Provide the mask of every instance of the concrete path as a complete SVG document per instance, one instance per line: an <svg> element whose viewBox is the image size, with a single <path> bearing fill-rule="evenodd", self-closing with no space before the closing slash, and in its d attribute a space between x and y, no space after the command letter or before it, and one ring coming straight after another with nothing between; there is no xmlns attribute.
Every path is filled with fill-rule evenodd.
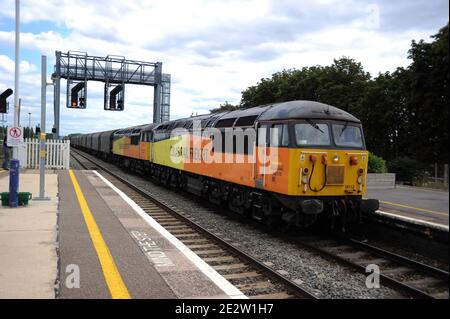
<svg viewBox="0 0 450 319"><path fill-rule="evenodd" d="M55 298L55 282L57 275L56 232L58 201L57 194L58 190L57 175L52 172L46 172L46 195L51 199L47 201L39 201L31 200L28 206L16 208L0 207L0 298ZM38 196L39 175L34 171L21 172L19 191L31 192L34 196ZM7 172L0 172L0 192L9 192L9 177Z"/></svg>

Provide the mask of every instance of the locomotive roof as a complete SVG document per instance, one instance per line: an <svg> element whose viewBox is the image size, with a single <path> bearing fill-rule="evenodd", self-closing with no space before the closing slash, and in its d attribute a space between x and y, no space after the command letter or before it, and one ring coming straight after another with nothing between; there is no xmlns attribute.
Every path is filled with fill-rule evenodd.
<svg viewBox="0 0 450 319"><path fill-rule="evenodd" d="M298 100L289 102L277 103L267 106L266 110L259 116L258 120L271 120L294 119L325 119L340 120L360 123L360 120L349 113L338 108L327 104L311 101L304 101Z"/></svg>
<svg viewBox="0 0 450 319"><path fill-rule="evenodd" d="M248 116L253 116L257 115L259 121L266 120L304 119L328 119L341 120L353 122L361 122L356 117L336 107L327 104L311 101L301 100L277 103L276 103L232 111L224 114L220 119L238 118Z"/></svg>
<svg viewBox="0 0 450 319"><path fill-rule="evenodd" d="M360 123L360 120L347 112L336 107L327 104L311 101L301 100L287 102L275 103L243 109L226 112L209 114L175 120L159 124L156 128L165 130L174 128L193 121L194 120L206 120L211 119L214 123L214 127L242 126L252 126L256 120L261 121L283 120L290 119L318 119L339 120L351 122Z"/></svg>
<svg viewBox="0 0 450 319"><path fill-rule="evenodd" d="M156 126L156 124L152 124L152 123L150 124L146 124L119 129L112 131L115 134L121 134L128 133L136 131L137 132L150 130Z"/></svg>

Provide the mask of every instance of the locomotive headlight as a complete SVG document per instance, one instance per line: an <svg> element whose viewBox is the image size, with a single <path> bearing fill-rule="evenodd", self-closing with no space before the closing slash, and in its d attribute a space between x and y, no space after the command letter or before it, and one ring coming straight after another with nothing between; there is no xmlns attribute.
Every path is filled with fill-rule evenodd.
<svg viewBox="0 0 450 319"><path fill-rule="evenodd" d="M356 156L351 156L350 159L349 164L353 166L356 166L358 163L358 157Z"/></svg>
<svg viewBox="0 0 450 319"><path fill-rule="evenodd" d="M303 184L307 184L308 182L308 176L304 175L302 178L302 182Z"/></svg>
<svg viewBox="0 0 450 319"><path fill-rule="evenodd" d="M333 162L335 163L339 162L339 157L336 153L333 158Z"/></svg>
<svg viewBox="0 0 450 319"><path fill-rule="evenodd" d="M358 176L357 181L358 184L362 184L362 176Z"/></svg>

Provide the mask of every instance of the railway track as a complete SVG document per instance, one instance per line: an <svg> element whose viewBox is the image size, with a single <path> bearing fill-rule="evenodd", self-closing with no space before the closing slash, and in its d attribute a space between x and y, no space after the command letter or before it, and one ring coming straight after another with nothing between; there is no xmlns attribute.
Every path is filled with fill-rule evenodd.
<svg viewBox="0 0 450 319"><path fill-rule="evenodd" d="M176 237L220 274L250 298L259 299L316 299L317 297L304 288L239 248L238 244L229 242L204 228L191 219L177 211L172 207L126 180L94 160L72 149L72 157L76 163L75 167L82 167L86 169L98 169L105 173L105 177L134 201L149 215Z"/></svg>
<svg viewBox="0 0 450 319"><path fill-rule="evenodd" d="M72 148L70 155L70 168L73 169L82 169L86 168L78 158L73 155L73 150Z"/></svg>
<svg viewBox="0 0 450 319"><path fill-rule="evenodd" d="M304 236L300 235L295 240L296 244L314 251L325 257L333 259L341 264L352 268L359 272L367 275L366 268L369 265L376 265L379 269L380 282L400 291L407 297L414 298L439 299L449 299L449 275L448 271L443 270L377 247L371 245L356 239L341 235L321 237L308 235Z"/></svg>

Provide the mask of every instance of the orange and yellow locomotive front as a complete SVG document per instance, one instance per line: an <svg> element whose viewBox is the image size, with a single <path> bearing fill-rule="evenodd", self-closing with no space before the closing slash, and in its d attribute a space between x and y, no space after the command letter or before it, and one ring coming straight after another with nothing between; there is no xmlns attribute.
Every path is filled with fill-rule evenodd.
<svg viewBox="0 0 450 319"><path fill-rule="evenodd" d="M266 190L291 196L306 196L310 197L319 196L361 196L365 194L368 159L368 152L363 150L313 149L283 148L278 148L278 163L271 165L277 167L268 175L260 174L259 178L263 180L263 188ZM260 171L264 172L263 166Z"/></svg>

